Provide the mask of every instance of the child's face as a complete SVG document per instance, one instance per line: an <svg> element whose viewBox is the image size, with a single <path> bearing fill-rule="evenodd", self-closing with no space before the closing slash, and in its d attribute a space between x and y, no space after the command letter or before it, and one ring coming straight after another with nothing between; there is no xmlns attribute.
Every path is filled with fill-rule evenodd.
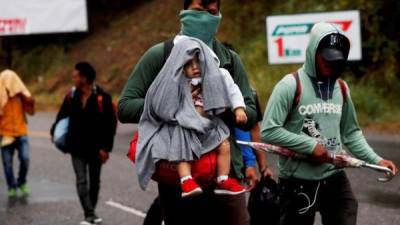
<svg viewBox="0 0 400 225"><path fill-rule="evenodd" d="M201 71L198 57L196 55L194 58L186 63L184 67L185 74L188 78L192 78L201 77Z"/></svg>

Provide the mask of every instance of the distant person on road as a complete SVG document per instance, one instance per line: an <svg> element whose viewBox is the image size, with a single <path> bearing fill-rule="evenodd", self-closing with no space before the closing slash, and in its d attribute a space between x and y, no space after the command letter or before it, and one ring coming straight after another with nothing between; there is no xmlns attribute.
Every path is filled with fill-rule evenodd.
<svg viewBox="0 0 400 225"><path fill-rule="evenodd" d="M0 73L0 133L1 151L3 166L8 188L8 197L17 197L17 189L19 189L22 195L28 195L27 177L29 166L29 146L27 134L28 130L26 114L33 115L35 111L34 108L34 100L31 94L18 75L13 70L5 70ZM13 170L13 158L15 150L18 152L18 156L20 163L19 168L18 179L15 178Z"/></svg>
<svg viewBox="0 0 400 225"><path fill-rule="evenodd" d="M154 172L156 162L162 159L177 163L177 171L181 181L182 198L200 194L204 192L191 175L191 163L198 159L204 154L215 150L217 154L217 186L214 192L220 194L236 195L244 192L245 188L234 179L229 177L230 159L229 129L219 117L225 110L232 110L235 116L236 123L241 124L246 123L247 119L243 97L238 87L227 70L219 67L219 60L209 47L200 40L179 34L174 40L174 48L159 74L150 87L146 95L143 114L139 123L139 138L136 163L141 187L144 188Z"/></svg>
<svg viewBox="0 0 400 225"><path fill-rule="evenodd" d="M95 212L97 202L100 188L101 169L103 164L107 162L108 158L113 146L113 141L116 129L116 116L111 96L94 83L96 76L96 72L92 66L86 62L81 62L76 64L72 74L72 79L74 86L70 92L65 97L51 130L51 134L53 137L55 126L58 121L69 116L69 123L67 137L67 145L68 151L71 155L73 168L76 176L76 186L81 205L84 211L85 219L79 224L84 225L96 224L102 222L102 218L98 217Z"/></svg>
<svg viewBox="0 0 400 225"><path fill-rule="evenodd" d="M246 197L244 193L237 195L215 195L212 187L203 190L204 194L190 198L181 198L181 188L161 183L158 183L159 196L165 223L169 225L184 224L209 224L249 225L249 216L246 207ZM246 107L247 123L239 126L248 131L256 121L255 107L248 79L242 63L238 55L224 46L215 38L222 16L220 12L220 0L183 0L183 9L180 13L181 34L200 39L212 49L220 61L220 66L228 70L243 95ZM171 48L171 41L165 41L151 47L142 57L136 66L122 92L119 102L119 108L118 113L120 121L124 123L137 123L143 111L144 99L148 89L163 66ZM238 146L235 142L235 138L231 134L229 138L231 149L231 166L230 175L239 179L244 179L242 155ZM230 129L236 126L233 113L228 111L221 117ZM209 216L199 216L199 212Z"/></svg>
<svg viewBox="0 0 400 225"><path fill-rule="evenodd" d="M367 143L358 124L355 110L347 84L338 78L343 72L349 54L350 42L341 29L334 24L326 23L316 23L312 29L306 52L306 59L303 67L293 74L286 75L275 87L268 103L262 124L261 137L264 142L284 147L296 152L309 155L321 163L301 160L281 156L279 160L279 182L281 193L281 204L282 210L281 225L314 225L315 212L320 212L323 225L356 225L357 213L357 202L352 191L349 181L343 169L338 168L331 164L325 163L330 153L339 154L344 146L355 156L369 163L377 164L389 168L395 174L398 170L392 161L381 159Z"/></svg>

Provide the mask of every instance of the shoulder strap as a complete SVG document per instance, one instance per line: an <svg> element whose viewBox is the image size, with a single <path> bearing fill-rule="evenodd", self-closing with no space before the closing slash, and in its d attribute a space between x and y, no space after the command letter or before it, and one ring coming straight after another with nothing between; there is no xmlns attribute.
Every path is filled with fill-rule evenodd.
<svg viewBox="0 0 400 225"><path fill-rule="evenodd" d="M172 37L171 39L169 39L165 41L164 42L164 54L163 63L164 65L171 52L174 45Z"/></svg>
<svg viewBox="0 0 400 225"><path fill-rule="evenodd" d="M102 89L99 86L95 85L93 89L93 93L96 97L96 99L98 107L100 113L103 113L104 109L103 102L103 93L104 93Z"/></svg>
<svg viewBox="0 0 400 225"><path fill-rule="evenodd" d="M297 71L291 74L294 76L294 77L296 81L296 90L295 95L293 99L292 110L291 108L292 112L298 105L299 104L302 90L301 84L298 72Z"/></svg>
<svg viewBox="0 0 400 225"><path fill-rule="evenodd" d="M298 72L297 71L293 73L292 74L296 82L296 88L295 95L293 99L292 106L291 110L287 116L286 120L285 120L284 124L286 124L288 120L289 120L291 116L291 112L293 112L298 105L299 104L302 90L301 84Z"/></svg>
<svg viewBox="0 0 400 225"><path fill-rule="evenodd" d="M100 113L103 113L103 96L100 94L98 94L97 97L97 102L99 109Z"/></svg>
<svg viewBox="0 0 400 225"><path fill-rule="evenodd" d="M343 103L344 105L347 101L348 94L347 91L346 85L344 80L342 79L338 79L339 84L343 99Z"/></svg>
<svg viewBox="0 0 400 225"><path fill-rule="evenodd" d="M227 70L228 70L232 77L233 77L235 71L234 70L234 57L232 51L234 51L234 49L232 45L225 42L221 42L217 40L215 40L215 43L220 45L228 52L230 59L230 60L229 64L224 65L223 68Z"/></svg>
<svg viewBox="0 0 400 225"><path fill-rule="evenodd" d="M234 63L233 56L230 50L228 50L230 55L230 63L225 65L224 64L224 69L228 70L231 75L232 76L233 76L235 71L234 70Z"/></svg>
<svg viewBox="0 0 400 225"><path fill-rule="evenodd" d="M72 101L73 97L74 97L76 89L75 85L74 88L73 86L69 92L68 91L67 97L68 101Z"/></svg>
<svg viewBox="0 0 400 225"><path fill-rule="evenodd" d="M233 75L234 77L234 57L232 51L235 51L231 48L233 47L227 46L227 45L222 43L221 45L225 48L226 48L227 51L229 55L230 59L230 60L229 64L224 65L223 68L227 70L228 70L232 77Z"/></svg>

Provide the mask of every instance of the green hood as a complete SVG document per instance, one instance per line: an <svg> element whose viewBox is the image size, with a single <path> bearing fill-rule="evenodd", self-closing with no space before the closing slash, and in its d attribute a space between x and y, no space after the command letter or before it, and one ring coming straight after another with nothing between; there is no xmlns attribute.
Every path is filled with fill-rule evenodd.
<svg viewBox="0 0 400 225"><path fill-rule="evenodd" d="M315 60L316 52L318 48L320 41L326 36L333 33L339 33L343 35L344 35L344 33L337 25L329 23L321 22L316 24L315 24L311 31L310 40L307 47L306 52L306 59L301 70L309 76L316 78L317 78L315 63Z"/></svg>

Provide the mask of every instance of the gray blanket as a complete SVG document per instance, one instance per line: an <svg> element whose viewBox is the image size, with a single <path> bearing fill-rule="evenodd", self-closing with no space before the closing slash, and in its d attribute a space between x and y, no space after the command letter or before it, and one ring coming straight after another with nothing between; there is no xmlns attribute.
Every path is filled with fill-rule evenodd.
<svg viewBox="0 0 400 225"><path fill-rule="evenodd" d="M225 139L229 136L229 130L222 120L217 116L226 109L231 107L227 90L222 75L219 70L219 61L207 46L198 39L185 37L180 39L174 46L169 57L146 94L143 113L139 123L139 138L136 155L136 164L140 187L144 190L156 169L156 164L159 160L178 161L192 161L198 159L202 155L214 149ZM190 87L188 81L183 72L185 63L194 57L198 52L202 75L202 92L205 112L209 114L209 118L202 117L195 109L192 99Z"/></svg>

